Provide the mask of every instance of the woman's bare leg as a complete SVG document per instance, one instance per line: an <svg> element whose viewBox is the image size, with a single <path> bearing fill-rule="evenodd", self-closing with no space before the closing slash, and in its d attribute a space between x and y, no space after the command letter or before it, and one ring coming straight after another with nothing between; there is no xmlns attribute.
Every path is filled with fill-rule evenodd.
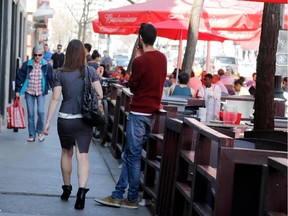
<svg viewBox="0 0 288 216"><path fill-rule="evenodd" d="M76 156L78 164L78 168L77 170L78 176L78 180L79 188L86 188L87 183L88 181L90 170L90 166L89 162L88 153L80 153L78 147L77 142L76 144Z"/></svg>
<svg viewBox="0 0 288 216"><path fill-rule="evenodd" d="M62 148L61 161L61 166L62 176L64 184L65 185L70 185L71 183L72 164L73 148L74 147L71 147L70 150L67 150Z"/></svg>

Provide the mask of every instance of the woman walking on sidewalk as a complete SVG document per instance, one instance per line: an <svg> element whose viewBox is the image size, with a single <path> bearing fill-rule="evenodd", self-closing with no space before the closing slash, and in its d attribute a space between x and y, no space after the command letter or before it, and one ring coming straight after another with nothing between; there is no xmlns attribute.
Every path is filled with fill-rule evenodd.
<svg viewBox="0 0 288 216"><path fill-rule="evenodd" d="M82 116L82 108L84 89L84 80L85 70L88 70L91 79L94 87L97 91L99 95L100 100L103 96L102 89L97 72L94 68L86 66L86 61L84 45L78 40L72 40L68 45L66 52L64 66L55 72L53 82L54 85L53 92L49 105L47 118L44 133L48 135L50 127L50 123L62 93L63 99L58 116L57 125L58 133L62 148L61 161L61 168L64 185L62 186L63 192L60 199L68 201L70 195L72 190L71 182L73 145L75 145L76 156L78 165L78 181L79 189L78 189L76 202L74 208L77 209L83 209L85 205L85 198L88 191L86 187L89 175L90 169L88 157L89 145L92 138L92 127L85 123Z"/></svg>
<svg viewBox="0 0 288 216"><path fill-rule="evenodd" d="M44 111L45 97L48 93L48 91L51 86L53 71L52 67L47 61L43 59L43 54L44 50L42 46L33 46L32 58L24 63L18 71L17 69L16 78L16 86L15 90L16 94L16 98L25 93L25 98L27 107L28 119L28 128L29 136L27 140L29 142L34 142L37 134L40 142L44 141L43 128L44 127L45 115ZM38 118L35 126L35 112L34 108L35 104L35 100L37 104L37 112Z"/></svg>

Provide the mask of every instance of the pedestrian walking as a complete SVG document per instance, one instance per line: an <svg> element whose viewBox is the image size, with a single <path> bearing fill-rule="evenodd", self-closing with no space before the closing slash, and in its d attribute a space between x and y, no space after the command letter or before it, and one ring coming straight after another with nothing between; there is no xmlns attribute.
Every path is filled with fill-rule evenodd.
<svg viewBox="0 0 288 216"><path fill-rule="evenodd" d="M44 59L49 63L50 63L52 55L52 52L51 52L49 47L48 44L44 44L44 48L43 59Z"/></svg>
<svg viewBox="0 0 288 216"><path fill-rule="evenodd" d="M90 53L91 49L92 49L92 45L88 43L85 43L84 45L85 49L86 61L88 62L92 60Z"/></svg>
<svg viewBox="0 0 288 216"><path fill-rule="evenodd" d="M104 50L103 53L103 57L101 59L100 63L105 66L106 69L108 73L109 73L112 66L112 59L109 55L107 50Z"/></svg>
<svg viewBox="0 0 288 216"><path fill-rule="evenodd" d="M165 55L154 49L153 45L156 39L157 31L153 25L144 23L140 25L139 34L139 48L143 50L143 54L135 58L132 65L132 72L128 82L128 86L133 94L132 100L130 104L130 111L127 118L126 135L126 144L122 156L122 171L119 180L116 185L115 189L112 193L112 195L104 198L96 198L95 201L103 205L118 207L134 208L138 208L138 195L140 180L140 172L142 145L148 140L155 120L155 113L161 108L161 100L164 82L167 74L167 60ZM127 199L123 199L123 194L129 185Z"/></svg>
<svg viewBox="0 0 288 216"><path fill-rule="evenodd" d="M57 46L57 51L52 55L51 59L53 62L53 69L55 70L62 67L64 63L64 53L62 53L62 46L63 45L59 44Z"/></svg>
<svg viewBox="0 0 288 216"><path fill-rule="evenodd" d="M91 56L91 60L89 62L88 60L88 65L94 67L97 71L98 66L99 68L100 60L100 55L98 51L97 50L93 50L93 52Z"/></svg>
<svg viewBox="0 0 288 216"><path fill-rule="evenodd" d="M42 46L35 46L33 49L33 57L29 60L23 63L23 64L16 74L16 86L15 90L16 94L16 98L25 93L25 98L27 107L28 119L28 128L29 136L27 140L29 142L34 142L37 134L38 134L38 139L40 142L44 141L44 137L43 132L45 116L44 109L45 101L45 97L48 93L48 89L52 87L52 83L53 71L52 66L48 62L43 59L43 53L44 51ZM35 104L35 100L37 104L37 121L35 126L35 109L34 111Z"/></svg>
<svg viewBox="0 0 288 216"><path fill-rule="evenodd" d="M75 209L83 209L85 206L85 197L89 189L86 187L90 171L90 167L88 157L89 146L92 138L92 127L83 121L82 110L84 87L85 70L87 70L91 79L93 87L96 89L99 95L99 101L102 99L103 95L101 86L98 75L93 67L86 66L86 57L83 43L78 40L73 40L69 42L66 52L64 66L54 73L53 86L54 84L53 93L49 105L47 118L44 133L48 135L51 124L51 120L55 111L62 94L63 98L60 108L57 121L57 129L62 149L61 158L61 168L63 181L64 185L62 186L63 192L60 199L68 201L70 195L72 190L71 179L72 168L73 146L75 146L76 155L78 166L78 189L76 202L74 206Z"/></svg>

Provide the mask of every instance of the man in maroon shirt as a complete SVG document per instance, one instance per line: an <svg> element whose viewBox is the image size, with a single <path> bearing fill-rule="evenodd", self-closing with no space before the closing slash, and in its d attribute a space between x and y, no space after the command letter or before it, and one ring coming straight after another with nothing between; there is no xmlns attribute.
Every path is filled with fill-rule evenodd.
<svg viewBox="0 0 288 216"><path fill-rule="evenodd" d="M124 151L122 155L122 171L119 180L116 185L115 189L110 196L98 199L96 197L95 201L103 205L118 207L134 208L138 208L138 195L140 180L140 172L142 145L148 140L155 120L154 115L160 108L161 104L161 100L164 82L166 78L167 70L167 60L165 55L154 49L153 45L156 39L157 33L154 25L142 23L139 32L139 48L138 52L140 55L134 59L132 66L132 73L128 81L128 85L133 95L130 105L130 112L127 119L126 132L126 143ZM128 194L126 199L123 199L123 195L128 185L129 185Z"/></svg>

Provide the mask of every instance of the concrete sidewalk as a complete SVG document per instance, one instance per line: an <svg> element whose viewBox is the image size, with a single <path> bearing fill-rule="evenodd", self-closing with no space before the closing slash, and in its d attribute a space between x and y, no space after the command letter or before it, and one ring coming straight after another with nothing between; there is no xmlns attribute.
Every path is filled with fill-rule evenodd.
<svg viewBox="0 0 288 216"><path fill-rule="evenodd" d="M78 188L77 181L77 163L74 155L73 161L72 184L73 188L72 195L68 202L61 201L59 196L62 192L61 186L63 185L60 167L60 160L61 148L56 129L56 121L57 115L55 114L50 133L42 144L37 140L32 143L27 142L28 134L28 129L22 129L15 133L11 130L6 129L6 124L2 125L2 130L0 136L0 216L10 216L14 215L21 216L41 215L49 216L80 215L84 216L107 215L143 215L147 216L151 214L148 208L140 206L138 210L132 209L106 207L96 204L94 198L110 195L120 174L119 161L115 160L107 147L101 147L100 143L96 142L91 142L89 154L90 164L90 176L87 187L91 189L87 194L85 209L81 211L74 209L75 197ZM21 104L25 107L25 100L21 98ZM46 105L48 105L50 96L46 97Z"/></svg>

